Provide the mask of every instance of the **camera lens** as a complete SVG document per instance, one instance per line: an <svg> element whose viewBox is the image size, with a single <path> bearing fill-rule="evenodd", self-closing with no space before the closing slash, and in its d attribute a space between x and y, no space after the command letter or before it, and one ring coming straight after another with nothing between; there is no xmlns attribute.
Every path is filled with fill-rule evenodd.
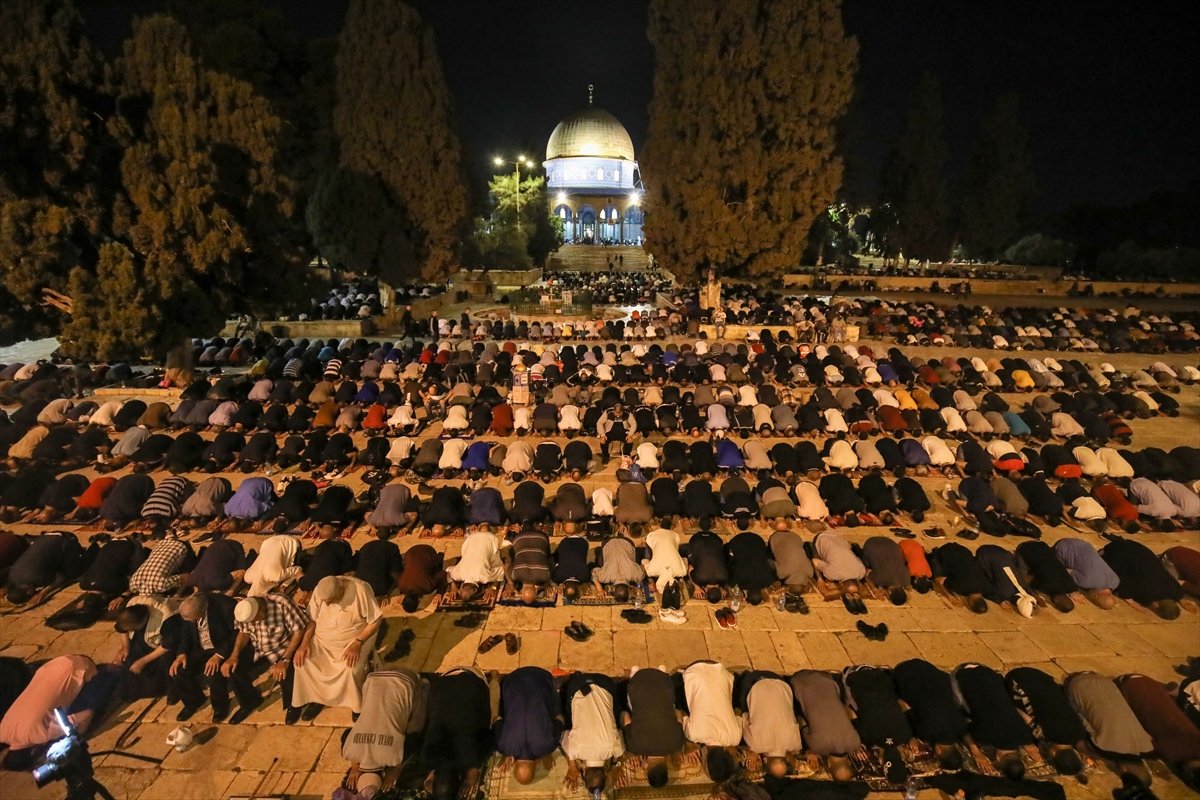
<svg viewBox="0 0 1200 800"><path fill-rule="evenodd" d="M60 766L58 762L48 762L37 767L31 772L36 785L39 789L52 782L58 779Z"/></svg>

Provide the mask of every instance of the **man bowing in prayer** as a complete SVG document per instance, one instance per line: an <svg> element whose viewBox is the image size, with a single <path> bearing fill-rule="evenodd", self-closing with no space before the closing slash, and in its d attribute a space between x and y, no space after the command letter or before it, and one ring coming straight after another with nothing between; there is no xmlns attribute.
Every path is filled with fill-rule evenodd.
<svg viewBox="0 0 1200 800"><path fill-rule="evenodd" d="M514 764L513 776L519 784L528 785L534 780L537 760L545 759L549 768L563 728L558 695L552 675L542 667L529 666L519 668L503 678L500 684L501 717L495 724L496 750L506 758L506 763Z"/></svg>
<svg viewBox="0 0 1200 800"><path fill-rule="evenodd" d="M361 711L362 691L382 616L370 586L357 578L336 575L323 578L314 589L308 607L310 621L303 641L293 658L296 668L292 701L295 707L307 706L301 715L304 720L313 720L324 706L346 706L356 713Z"/></svg>

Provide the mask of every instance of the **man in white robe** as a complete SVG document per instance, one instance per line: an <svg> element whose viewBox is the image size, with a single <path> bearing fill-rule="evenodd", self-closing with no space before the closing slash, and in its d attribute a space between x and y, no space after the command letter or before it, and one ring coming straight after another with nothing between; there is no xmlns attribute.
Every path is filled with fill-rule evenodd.
<svg viewBox="0 0 1200 800"><path fill-rule="evenodd" d="M312 720L324 706L347 707L356 714L361 711L363 686L374 650L382 613L371 588L366 582L349 576L327 576L316 585L308 605L310 622L303 641L293 659L296 670L292 702L295 707L307 706L302 714L303 719Z"/></svg>

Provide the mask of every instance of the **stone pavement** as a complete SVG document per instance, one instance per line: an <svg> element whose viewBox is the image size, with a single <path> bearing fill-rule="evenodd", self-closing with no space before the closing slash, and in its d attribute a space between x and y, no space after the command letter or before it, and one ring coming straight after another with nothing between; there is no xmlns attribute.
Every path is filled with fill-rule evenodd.
<svg viewBox="0 0 1200 800"><path fill-rule="evenodd" d="M914 594L903 608L868 600L868 623L887 622L890 633L885 642L869 642L854 628L857 620L837 602L809 593L810 614L789 614L768 606L742 608L736 630L721 630L708 603L688 601L686 624L630 625L612 607L495 608L478 629L453 626L456 616L423 609L410 617L394 603L384 608L389 624L379 652L386 653L402 629L411 627L416 635L408 654L386 666L400 665L429 673L468 663L503 672L524 665L618 673L637 665L684 666L699 658L717 659L733 670L751 668L788 672L804 668L837 670L854 663L889 665L917 656L947 668L972 660L1003 669L1030 664L1059 677L1085 668L1113 676L1137 671L1167 683L1178 678L1173 668L1200 650L1200 612L1190 603L1179 620L1167 623L1146 610L1124 602L1106 612L1077 597L1076 609L1067 615L1045 607L1029 621L993 605L981 617L934 593ZM267 704L239 726L211 724L205 709L190 723L198 741L185 753L176 753L164 742L177 710L159 701L130 736L125 751L163 760L157 765L114 754L96 758L97 776L119 798L146 800L213 800L234 796L285 794L294 798L328 798L348 766L340 757L340 735L351 722L347 710L327 709L313 722L284 727L276 691ZM0 617L0 653L34 661L73 651L107 661L117 649L116 635L106 622L84 631L61 633L43 626L43 620L78 594L74 589L23 615ZM1135 448L1200 442L1200 387L1187 387L1180 396L1182 416L1133 421ZM65 794L61 783L38 791L27 774L4 773L0 775L0 799L59 798ZM120 709L90 740L94 753L112 748L148 701ZM1101 767L1086 786L1067 782L1070 798L1111 797L1116 777ZM935 495L946 479L922 479L936 506L922 527L939 525L953 534L957 514ZM1200 549L1200 531L1171 534L1147 533L1138 538L1157 551L1180 542ZM521 636L521 649L510 657L502 645L481 656L477 651L481 637L509 630ZM1162 798L1194 796L1155 761L1155 792ZM579 618L597 632L591 640L579 644L561 633L570 620ZM398 539L403 550L417 543L432 543L452 557L458 554L459 539ZM1096 357L1126 369L1149 364L1153 357L1126 354ZM586 488L615 483L615 463L583 481ZM1045 531L1046 541L1081 535L1100 546L1100 537L1062 527ZM841 532L858 542L884 531L865 527ZM905 348L910 355L945 354L943 349ZM1190 359L1168 355L1167 363L1180 364ZM356 548L366 540L361 531L352 540ZM359 473L344 481L358 489ZM262 537L239 535L249 545ZM229 475L235 485L245 476Z"/></svg>

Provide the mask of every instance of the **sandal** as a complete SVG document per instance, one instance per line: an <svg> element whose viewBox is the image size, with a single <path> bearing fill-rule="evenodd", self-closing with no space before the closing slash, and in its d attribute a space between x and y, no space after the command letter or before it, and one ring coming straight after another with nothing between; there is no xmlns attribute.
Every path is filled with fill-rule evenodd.
<svg viewBox="0 0 1200 800"><path fill-rule="evenodd" d="M498 635L492 635L482 640L478 648L479 653L484 654L488 652L503 641L505 640L505 636Z"/></svg>
<svg viewBox="0 0 1200 800"><path fill-rule="evenodd" d="M503 639L505 643L506 651L508 655L515 655L518 651L520 647L520 639L516 634L509 632L504 635Z"/></svg>

